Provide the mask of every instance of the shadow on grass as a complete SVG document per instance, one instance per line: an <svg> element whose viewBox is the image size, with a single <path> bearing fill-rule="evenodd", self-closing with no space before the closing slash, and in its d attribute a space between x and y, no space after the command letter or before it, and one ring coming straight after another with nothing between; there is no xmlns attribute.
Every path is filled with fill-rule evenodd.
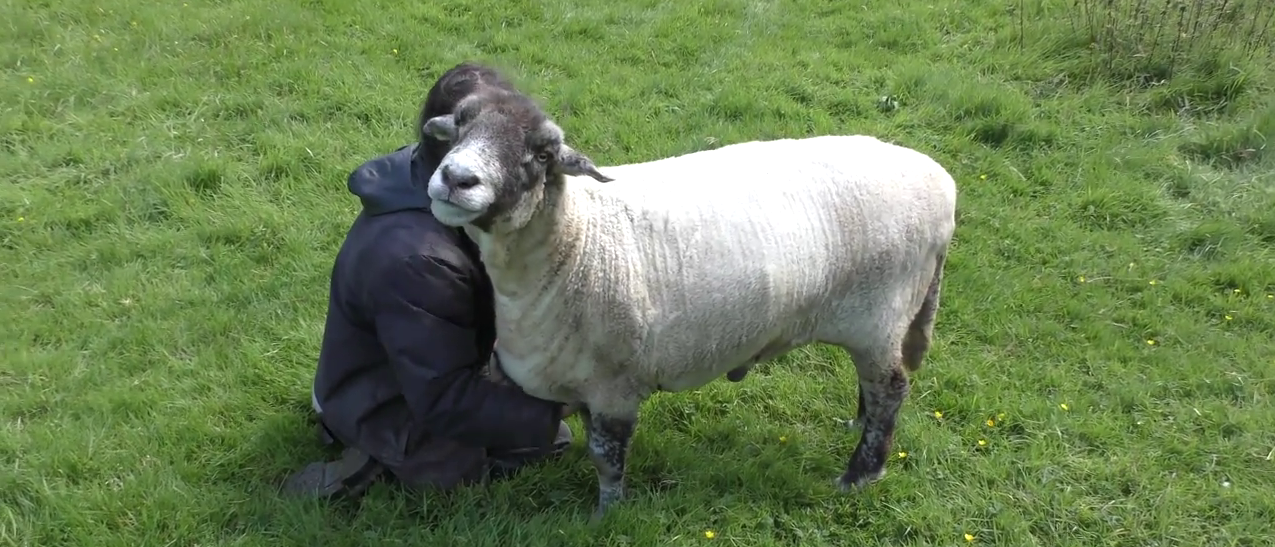
<svg viewBox="0 0 1275 547"><path fill-rule="evenodd" d="M314 460L337 457L337 449L323 446L317 438L307 400L299 400L276 413L261 418L245 444L211 470L204 487L220 493L217 497L229 500L218 527L226 539L251 535L305 546L408 534L451 541L465 530L552 539L543 529L598 532L586 523L596 501L597 481L577 420L570 420L577 437L561 459L537 463L508 479L484 486L465 487L446 492L433 489L415 491L393 482L376 483L360 501L323 501L294 497L279 491L287 475ZM797 465L796 461L823 451L822 447L776 443L761 432L745 430L740 421L728 420L692 431L671 431L658 413L639 427L628 463L628 497L603 524L603 528L628 529L655 515L713 513L726 507L784 507L794 511L817 506L818 490L828 490L840 464L824 469L823 460L813 465ZM685 532L685 524L661 521L658 527L668 533ZM839 447L832 461L839 462L850 453ZM845 443L857 441L857 434L847 433Z"/></svg>

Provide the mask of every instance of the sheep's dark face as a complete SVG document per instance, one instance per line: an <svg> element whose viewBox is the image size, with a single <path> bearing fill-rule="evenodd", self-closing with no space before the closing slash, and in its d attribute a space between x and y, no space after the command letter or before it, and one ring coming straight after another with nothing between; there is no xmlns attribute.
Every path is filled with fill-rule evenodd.
<svg viewBox="0 0 1275 547"><path fill-rule="evenodd" d="M591 160L565 144L563 132L530 98L515 92L497 89L485 89L460 101L452 114L429 119L423 126L424 132L444 141L450 141L452 146L429 181L427 191L432 200L431 211L440 222L452 226L472 225L487 230L495 220L512 215L524 217L539 199L547 180L557 180L563 175L586 175L603 182L612 180L600 174Z"/></svg>

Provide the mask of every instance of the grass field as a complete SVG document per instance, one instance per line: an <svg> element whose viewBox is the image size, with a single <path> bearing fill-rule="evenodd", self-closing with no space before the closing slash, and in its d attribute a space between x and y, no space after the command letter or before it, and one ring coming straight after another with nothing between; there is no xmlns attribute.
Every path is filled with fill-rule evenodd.
<svg viewBox="0 0 1275 547"><path fill-rule="evenodd" d="M1275 542L1275 164L1262 136L1275 134L1275 69L1223 52L1196 58L1166 82L1131 86L1128 69L1107 68L1073 31L1064 2L925 1L710 0L678 4L653 0L386 2L199 0L0 0L0 274L0 546L555 545L742 545L1259 546ZM740 384L717 382L695 392L658 395L646 405L630 462L631 496L600 529L586 527L597 482L579 441L565 459L484 490L416 495L377 486L357 509L290 500L275 493L282 476L325 454L313 438L307 395L321 333L330 263L358 204L344 187L350 169L413 139L416 108L439 73L466 58L495 63L542 100L579 147L602 165L651 159L740 141L835 132L874 134L930 153L951 169L961 189L958 239L950 258L934 348L905 405L887 478L858 496L832 489L858 437L837 424L854 413L855 380L843 356L809 348L759 368Z"/></svg>

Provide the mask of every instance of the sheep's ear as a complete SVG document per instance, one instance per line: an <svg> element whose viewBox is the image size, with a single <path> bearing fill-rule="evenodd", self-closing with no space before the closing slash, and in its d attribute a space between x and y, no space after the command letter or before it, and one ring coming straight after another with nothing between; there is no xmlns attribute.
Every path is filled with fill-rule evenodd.
<svg viewBox="0 0 1275 547"><path fill-rule="evenodd" d="M450 142L456 139L457 130L455 125L454 118L451 114L447 114L434 117L426 121L423 127L423 133L430 135L439 140L445 142Z"/></svg>
<svg viewBox="0 0 1275 547"><path fill-rule="evenodd" d="M590 158L563 143L560 147L559 159L558 161L561 169L564 174L575 176L581 176L586 175L600 182L611 182L613 179L606 176L601 173Z"/></svg>

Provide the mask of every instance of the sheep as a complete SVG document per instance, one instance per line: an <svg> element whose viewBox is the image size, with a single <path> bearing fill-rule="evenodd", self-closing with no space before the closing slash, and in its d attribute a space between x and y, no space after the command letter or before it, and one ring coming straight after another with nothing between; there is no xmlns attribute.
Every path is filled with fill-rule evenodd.
<svg viewBox="0 0 1275 547"><path fill-rule="evenodd" d="M946 257L955 227L956 182L940 164L921 152L862 135L834 135L747 142L646 162L598 168L590 158L565 142L563 131L530 96L494 88L467 97L451 114L428 119L422 130L453 145L428 183L432 215L445 224L463 229L476 243L495 292L500 373L531 395L577 407L599 483L593 523L625 496L625 463L641 404L657 391L678 392L698 388L725 374L741 379L750 367L816 341L844 348L858 371L861 437L836 485L846 493L883 478L899 409L910 391L909 374L919 369L931 342Z"/></svg>

